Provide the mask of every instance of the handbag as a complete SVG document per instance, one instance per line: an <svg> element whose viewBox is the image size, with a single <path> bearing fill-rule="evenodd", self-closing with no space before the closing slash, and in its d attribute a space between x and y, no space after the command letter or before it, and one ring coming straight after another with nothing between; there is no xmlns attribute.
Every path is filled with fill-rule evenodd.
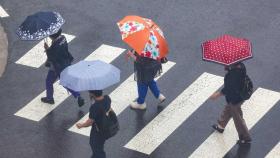
<svg viewBox="0 0 280 158"><path fill-rule="evenodd" d="M118 133L119 129L119 123L116 115L112 108L111 108L107 111L104 110L102 116L102 122L101 120L100 124L95 126L98 132L106 139L108 139L114 136Z"/></svg>

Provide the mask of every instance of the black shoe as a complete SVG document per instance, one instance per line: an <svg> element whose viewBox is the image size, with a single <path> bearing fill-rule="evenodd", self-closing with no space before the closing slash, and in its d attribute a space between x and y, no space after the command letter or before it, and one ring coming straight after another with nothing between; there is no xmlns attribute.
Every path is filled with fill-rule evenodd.
<svg viewBox="0 0 280 158"><path fill-rule="evenodd" d="M78 106L81 107L83 106L85 102L84 103L84 99L80 96L78 98Z"/></svg>
<svg viewBox="0 0 280 158"><path fill-rule="evenodd" d="M237 141L237 144L242 145L251 144L251 141L253 140L243 140L241 139Z"/></svg>
<svg viewBox="0 0 280 158"><path fill-rule="evenodd" d="M41 97L41 102L49 104L54 104L54 102L55 104L54 99L48 99L47 97L43 97L42 99Z"/></svg>
<svg viewBox="0 0 280 158"><path fill-rule="evenodd" d="M224 131L224 129L220 128L219 128L217 124L214 124L213 126L212 124L212 128L220 133L223 133Z"/></svg>

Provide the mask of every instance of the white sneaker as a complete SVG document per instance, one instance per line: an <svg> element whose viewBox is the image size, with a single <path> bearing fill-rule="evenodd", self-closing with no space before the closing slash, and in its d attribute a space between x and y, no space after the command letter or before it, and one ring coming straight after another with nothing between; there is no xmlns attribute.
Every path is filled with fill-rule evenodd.
<svg viewBox="0 0 280 158"><path fill-rule="evenodd" d="M146 103L140 104L139 104L136 102L132 102L130 105L130 106L132 109L136 109L145 110L146 108Z"/></svg>
<svg viewBox="0 0 280 158"><path fill-rule="evenodd" d="M160 94L158 98L159 102L159 104L163 103L166 99L166 97L162 94Z"/></svg>

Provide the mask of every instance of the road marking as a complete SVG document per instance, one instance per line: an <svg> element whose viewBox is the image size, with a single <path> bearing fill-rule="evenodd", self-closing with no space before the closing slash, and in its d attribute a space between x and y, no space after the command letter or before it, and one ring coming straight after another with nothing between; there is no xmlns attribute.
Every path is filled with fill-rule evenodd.
<svg viewBox="0 0 280 158"><path fill-rule="evenodd" d="M132 139L125 145L126 148L140 152L150 155L161 143L187 119L191 116L191 114L195 111L216 91L223 85L223 77L222 77L207 73L204 73L185 90L172 102L159 114L144 128Z"/></svg>
<svg viewBox="0 0 280 158"><path fill-rule="evenodd" d="M190 157L193 158L203 158L210 157L221 158L235 145L237 140L238 140L238 135L235 128L234 124L232 120L230 120L223 134L222 134L215 132L210 135L194 152ZM250 129L251 129L280 99L280 93L265 89L261 88L258 88L253 94L250 100L246 101L242 106L244 117L245 120L249 130Z"/></svg>
<svg viewBox="0 0 280 158"><path fill-rule="evenodd" d="M30 50L23 56L14 63L19 64L35 68L38 68L44 64L47 58L47 57L44 51L45 51L44 46L44 40L42 40ZM70 42L76 37L73 35L63 34L66 38L68 42ZM50 39L48 39L49 44L50 43Z"/></svg>
<svg viewBox="0 0 280 158"><path fill-rule="evenodd" d="M66 99L70 96L64 88L60 85L58 80L54 85L54 94L55 104L53 105L45 104L40 101L40 98L45 96L46 95L46 91L43 92L38 96L17 112L14 114L17 116L25 118L31 120L35 121L39 121L43 118L54 109L58 106ZM98 59L102 60L105 62L109 63L111 62L119 56L125 49L110 46L106 45L103 44L86 58L85 60L89 60Z"/></svg>
<svg viewBox="0 0 280 158"><path fill-rule="evenodd" d="M1 18L8 17L10 16L8 14L4 9L0 4L0 16Z"/></svg>
<svg viewBox="0 0 280 158"><path fill-rule="evenodd" d="M129 106L129 105L133 99L137 98L138 95L136 82L134 80L134 74L133 74L129 77L109 95L111 97L112 103L111 102L112 107L117 115L118 115ZM79 129L74 125L68 130L70 131L87 136L91 135L90 134L91 127L83 128L84 129ZM163 71L162 75L156 78L156 80L158 79L165 74L168 70L172 68L175 64L174 62L169 61L168 63L164 64L163 65ZM89 113L77 122L83 122L88 119L89 115Z"/></svg>
<svg viewBox="0 0 280 158"><path fill-rule="evenodd" d="M280 154L280 142L264 157L266 158L279 158Z"/></svg>
<svg viewBox="0 0 280 158"><path fill-rule="evenodd" d="M45 104L41 102L41 98L46 96L46 91L43 92L35 98L25 106L17 112L16 111L15 115L21 117L34 121L39 121L43 118L49 113L62 103L65 99L69 97L69 95L66 89L65 89L57 82L55 82L53 86L54 86L54 92L55 104L53 105Z"/></svg>
<svg viewBox="0 0 280 158"><path fill-rule="evenodd" d="M102 45L87 57L83 60L90 61L95 60L99 60L103 61L107 63L111 63L114 60L125 51L125 49L117 47L115 47L108 45L102 44Z"/></svg>

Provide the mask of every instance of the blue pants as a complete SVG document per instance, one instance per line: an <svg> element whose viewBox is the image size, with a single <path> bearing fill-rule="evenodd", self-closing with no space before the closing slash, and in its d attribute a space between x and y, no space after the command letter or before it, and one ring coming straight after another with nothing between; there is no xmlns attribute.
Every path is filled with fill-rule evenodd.
<svg viewBox="0 0 280 158"><path fill-rule="evenodd" d="M138 82L137 84L138 90L138 96L137 103L139 104L143 104L145 102L145 98L149 87L155 97L158 98L160 94L160 92L157 85L156 81L153 80L153 81L148 82L147 84Z"/></svg>
<svg viewBox="0 0 280 158"><path fill-rule="evenodd" d="M53 99L53 95L54 91L53 86L54 82L59 78L59 76L55 71L49 70L47 75L46 82L46 88L47 98L49 99ZM76 92L68 88L64 87L65 88L76 98L80 96L80 93L78 92Z"/></svg>

